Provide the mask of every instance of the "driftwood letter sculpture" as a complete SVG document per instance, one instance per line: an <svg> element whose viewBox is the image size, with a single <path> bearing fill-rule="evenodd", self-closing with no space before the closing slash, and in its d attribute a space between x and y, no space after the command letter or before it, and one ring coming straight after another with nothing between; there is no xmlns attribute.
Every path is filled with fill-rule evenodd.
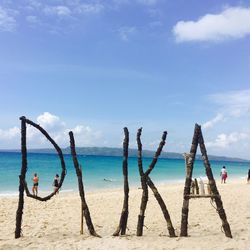
<svg viewBox="0 0 250 250"><path fill-rule="evenodd" d="M232 238L232 236L230 228L223 205L222 201L215 182L208 158L201 129L200 125L196 124L195 126L193 139L189 155L186 155L186 178L184 190L184 196L182 212L181 227L181 231L180 236L188 236L188 223L189 201L192 198L209 198L214 199L216 205L218 214L222 221L222 225L224 232L227 237ZM196 195L190 194L191 185L192 179L193 167L197 150L198 144L200 147L201 153L209 183L211 191L211 194L205 195L200 195Z"/></svg>
<svg viewBox="0 0 250 250"><path fill-rule="evenodd" d="M50 142L54 147L57 152L60 159L62 169L61 176L58 189L59 188L61 188L63 182L66 174L66 169L64 160L63 155L61 149L50 136L42 127L35 123L30 120L26 119L24 116L20 117L21 123L21 146L22 162L21 173L19 176L19 197L18 208L16 214L16 221L15 238L19 238L21 235L21 230L22 218L24 202L24 189L25 191L27 196L34 199L41 201L46 201L53 197L56 193L56 191L53 192L49 195L45 197L36 196L31 194L28 188L25 178L26 178L27 166L28 165L27 158L26 135L26 124L28 124L34 127L40 131Z"/></svg>
<svg viewBox="0 0 250 250"><path fill-rule="evenodd" d="M191 149L189 154L185 154L186 176L183 199L181 226L181 231L180 236L188 236L188 224L189 202L190 198L210 198L215 202L217 211L222 222L223 231L227 237L232 238L231 230L229 225L220 195L215 182L205 146L201 128L198 124L196 124L192 141ZM22 229L22 219L24 203L24 190L28 197L41 201L46 201L53 197L57 192L56 190L45 197L36 196L30 193L25 179L28 166L27 158L26 135L27 130L26 125L28 124L39 130L50 142L56 150L60 160L62 170L59 185L60 189L62 185L66 174L66 168L61 148L56 143L42 127L23 116L20 117L21 123L21 147L22 161L21 172L19 176L19 196L18 207L16 213L16 221L15 238L20 238ZM153 159L146 171L143 170L142 153L142 147L141 138L142 128L139 128L137 134L138 158L138 167L141 181L142 193L140 208L140 212L138 216L137 229L137 236L142 236L143 232L145 213L148 200L148 187L151 189L161 209L166 222L170 237L176 237L175 231L168 211L164 201L153 182L149 176L151 172L154 168L165 144L167 132L163 132L162 138L156 151ZM123 153L123 164L122 164L124 184L124 195L123 206L118 227L113 236L126 235L127 224L129 211L128 207L129 199L128 164L129 130L125 127L124 130ZM101 237L96 232L92 221L85 197L84 187L82 177L82 170L79 164L76 153L74 136L72 131L69 132L71 153L76 173L78 180L79 194L81 198L81 234L83 234L83 216L86 220L86 223L90 234L97 237ZM199 193L197 179L195 185L192 186L192 174L198 145L199 145L206 172L209 182L209 193L205 194L201 189ZM195 186L197 190L195 195ZM193 191L191 195L191 187Z"/></svg>
<svg viewBox="0 0 250 250"><path fill-rule="evenodd" d="M84 215L88 229L90 234L97 237L100 237L96 232L93 224L91 218L89 210L85 197L84 187L82 177L82 171L79 165L77 158L75 147L75 142L74 138L73 133L71 130L69 133L70 141L71 153L75 169L78 180L78 184L79 192L81 199L81 234L83 234L83 215Z"/></svg>
<svg viewBox="0 0 250 250"><path fill-rule="evenodd" d="M129 192L128 173L128 157L129 137L129 132L126 126L124 129L124 136L125 134L123 145L123 167L124 187L124 196L123 207L120 219L119 225L117 229L113 234L113 236L118 236L121 232L121 235L125 235L126 233L127 224L128 216L128 212Z"/></svg>
<svg viewBox="0 0 250 250"><path fill-rule="evenodd" d="M144 173L142 161L142 145L140 137L141 137L142 128L139 128L137 134L138 156L138 167L141 179L141 186L143 191L142 194L140 209L140 214L138 215L137 232L137 236L141 236L143 235L143 231L145 212L148 200L148 186L150 187L161 208L162 211L165 219L167 223L167 227L169 232L170 237L176 237L174 228L173 227L169 213L165 204L160 194L149 176L149 175L155 166L160 155L166 140L167 133L166 130L163 134L162 139L157 150L153 159L146 172Z"/></svg>

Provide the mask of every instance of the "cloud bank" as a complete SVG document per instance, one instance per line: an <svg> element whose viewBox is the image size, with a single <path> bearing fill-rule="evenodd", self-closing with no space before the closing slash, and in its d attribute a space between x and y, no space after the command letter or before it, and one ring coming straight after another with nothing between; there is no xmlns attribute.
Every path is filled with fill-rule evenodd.
<svg viewBox="0 0 250 250"><path fill-rule="evenodd" d="M99 144L102 145L103 137L101 131L96 131L89 126L78 124L73 127L68 127L66 123L64 122L57 116L48 112L45 112L36 118L36 122L42 126L59 145L63 147L69 146L69 131L73 131L77 142L78 146L94 146ZM15 147L20 144L20 129L16 126L8 129L0 129L0 139L3 143L5 150L8 146L11 148ZM27 126L27 142L29 148L51 147L51 145L47 143L46 139L38 130L31 126Z"/></svg>
<svg viewBox="0 0 250 250"><path fill-rule="evenodd" d="M250 145L250 132L249 127L246 127L245 124L250 122L250 89L244 89L246 90L233 91L221 93L214 94L209 96L211 102L218 105L217 115L212 119L204 123L202 126L205 129L213 128L217 123L217 127L220 131L217 135L210 139L206 144L208 148L214 148L227 149L234 148L235 151L242 151L245 146L246 150ZM228 130L229 127L233 128L233 130ZM221 122L226 122L226 126ZM226 128L228 132L225 132Z"/></svg>
<svg viewBox="0 0 250 250"><path fill-rule="evenodd" d="M211 147L226 148L238 142L241 142L245 140L250 138L250 137L248 134L240 132L233 132L229 134L228 135L224 133L218 135L215 141L210 141L206 143L207 147Z"/></svg>
<svg viewBox="0 0 250 250"><path fill-rule="evenodd" d="M210 100L219 105L221 110L229 116L237 117L246 116L250 116L250 89L244 89L246 90L233 91L222 93L215 94L210 96Z"/></svg>
<svg viewBox="0 0 250 250"><path fill-rule="evenodd" d="M206 129L214 127L214 125L223 120L223 115L221 114L217 114L214 118L206 122L202 125L202 128Z"/></svg>
<svg viewBox="0 0 250 250"><path fill-rule="evenodd" d="M11 32L15 30L16 28L16 21L13 15L11 15L11 11L0 6L0 31L5 32Z"/></svg>
<svg viewBox="0 0 250 250"><path fill-rule="evenodd" d="M196 41L203 42L205 41L210 42L215 42L222 41L230 39L237 39L242 38L250 34L250 8L236 7L230 7L217 14L207 14L201 17L195 21L179 21L173 28L173 33L175 37L177 42L192 42Z"/></svg>

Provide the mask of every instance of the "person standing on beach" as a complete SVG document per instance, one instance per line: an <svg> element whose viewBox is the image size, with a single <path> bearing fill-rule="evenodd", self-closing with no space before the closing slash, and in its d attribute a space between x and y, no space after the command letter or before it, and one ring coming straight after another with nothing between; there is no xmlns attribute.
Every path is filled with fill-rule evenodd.
<svg viewBox="0 0 250 250"><path fill-rule="evenodd" d="M53 185L54 187L54 192L59 193L59 176L57 173L56 176L55 175Z"/></svg>
<svg viewBox="0 0 250 250"><path fill-rule="evenodd" d="M224 165L223 168L222 168L220 173L221 179L221 183L224 183L222 182L226 183L227 175L226 167Z"/></svg>
<svg viewBox="0 0 250 250"><path fill-rule="evenodd" d="M38 192L38 185L39 179L37 175L37 173L35 173L33 179L32 178L33 182L33 186L32 189L33 195L37 196Z"/></svg>
<svg viewBox="0 0 250 250"><path fill-rule="evenodd" d="M247 183L250 184L250 170L249 168L248 174Z"/></svg>

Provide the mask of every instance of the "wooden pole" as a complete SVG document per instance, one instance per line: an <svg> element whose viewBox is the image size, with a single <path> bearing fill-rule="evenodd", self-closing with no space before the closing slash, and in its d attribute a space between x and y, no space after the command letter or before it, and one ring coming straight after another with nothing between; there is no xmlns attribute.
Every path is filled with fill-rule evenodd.
<svg viewBox="0 0 250 250"><path fill-rule="evenodd" d="M81 202L81 223L80 234L83 235L83 216L84 218L83 211L83 205Z"/></svg>
<svg viewBox="0 0 250 250"><path fill-rule="evenodd" d="M197 179L196 178L194 179L195 185L196 194L199 194L199 188Z"/></svg>
<svg viewBox="0 0 250 250"><path fill-rule="evenodd" d="M153 159L146 172L144 174L142 163L142 149L141 138L140 140L142 128L141 127L138 131L137 135L138 155L138 165L139 171L141 178L141 184L143 191L141 200L140 213L138 217L137 230L137 236L142 236L144 223L145 212L148 200L148 186L150 187L153 192L154 195L160 206L167 224L168 229L170 237L176 237L175 232L166 206L160 194L149 176L149 175L154 168L165 144L167 133L168 132L164 131L161 142L160 143Z"/></svg>
<svg viewBox="0 0 250 250"><path fill-rule="evenodd" d="M84 187L82 179L82 172L80 169L79 164L77 158L75 147L75 142L74 138L73 133L71 130L69 133L70 141L71 153L75 169L78 180L79 194L81 198L82 209L84 216L85 217L87 226L90 234L97 237L100 237L96 232L93 225L90 214L89 209L86 202L85 197Z"/></svg>
<svg viewBox="0 0 250 250"><path fill-rule="evenodd" d="M113 236L118 236L121 231L121 235L125 235L126 233L127 224L128 216L128 210L129 192L128 173L128 157L129 137L129 132L126 126L124 129L124 136L125 134L123 145L123 167L124 187L124 196L123 207L120 219L119 225L117 229L113 234Z"/></svg>
<svg viewBox="0 0 250 250"><path fill-rule="evenodd" d="M228 222L226 216L223 206L220 194L219 193L214 179L208 158L201 129L201 125L195 124L195 129L191 148L189 158L186 165L187 169L186 182L185 181L184 195L183 206L182 210L181 231L180 236L187 236L188 221L189 203L189 198L210 198L214 199L217 207L217 211L222 221L222 225L224 232L227 237L232 238L231 230ZM206 171L206 174L209 180L209 184L211 189L211 195L200 195L198 194L194 195L190 195L191 180L192 176L193 166L198 145L200 146L202 157Z"/></svg>
<svg viewBox="0 0 250 250"><path fill-rule="evenodd" d="M169 232L170 237L176 237L174 228L171 221L170 215L164 202L161 196L156 187L152 181L150 177L147 178L147 183L149 187L150 187L153 192L154 195L160 206L163 213L165 219L167 223L167 227Z"/></svg>
<svg viewBox="0 0 250 250"><path fill-rule="evenodd" d="M188 222L189 204L189 200L188 195L190 195L190 191L192 179L193 166L197 150L198 145L198 141L199 131L197 126L195 126L195 128L192 143L190 151L190 154L187 155L186 164L186 177L184 191L184 195L182 211L181 227L181 231L180 236L188 236Z"/></svg>
<svg viewBox="0 0 250 250"><path fill-rule="evenodd" d="M58 185L58 189L60 189L64 180L64 179L66 175L66 167L64 159L61 148L57 145L57 144L51 137L47 132L46 130L42 128L39 124L37 124L32 121L28 119L25 119L26 123L34 127L40 131L46 138L54 147L57 152L58 156L60 160L62 171L61 170L60 180ZM56 191L50 195L49 194L48 199L44 198L43 201L45 201L49 199L58 192ZM33 197L34 198L37 196Z"/></svg>
<svg viewBox="0 0 250 250"><path fill-rule="evenodd" d="M27 131L26 124L28 124L36 128L52 143L56 150L60 159L62 169L61 176L59 184L59 188L61 187L65 177L66 173L66 168L62 152L60 148L44 129L37 124L28 119L27 120L25 116L21 116L23 117L20 117L21 123L21 146L22 162L21 173L19 176L19 197L18 208L16 214L16 221L15 238L19 238L21 235L21 228L22 218L24 203L24 191L26 192L27 196L36 199L40 201L46 201L48 200L56 194L56 190L49 195L45 197L42 197L36 196L30 193L27 184L25 180L26 176L27 168L27 154L26 139L26 135Z"/></svg>
<svg viewBox="0 0 250 250"><path fill-rule="evenodd" d="M64 159L61 148L56 143L47 132L46 130L45 130L39 125L30 120L25 118L26 117L21 117L22 121L34 127L40 131L54 147L57 152L58 156L60 160L62 170L61 173L60 180L58 185L58 189L60 189L63 183L64 179L66 175L66 167ZM45 197L42 197L34 195L30 193L26 181L25 183L25 178L21 180L23 184L26 195L31 198L41 201L47 201L53 197L57 192L58 191L54 191L50 194ZM22 151L22 155L25 154L25 152ZM26 152L26 158L27 160L27 150ZM25 139L25 144L26 142L26 137Z"/></svg>
<svg viewBox="0 0 250 250"><path fill-rule="evenodd" d="M26 138L26 128L25 117L20 117L21 123L21 146L22 160L22 164L21 173L19 176L19 199L18 206L16 214L16 221L15 238L20 238L21 234L21 228L23 211L24 203L24 185L23 185L25 178L27 170L27 157Z"/></svg>
<svg viewBox="0 0 250 250"><path fill-rule="evenodd" d="M80 234L83 234L83 220L84 216L83 211L83 204L81 201L81 223ZM82 168L80 164L80 169L82 175Z"/></svg>
<svg viewBox="0 0 250 250"><path fill-rule="evenodd" d="M212 193L215 197L214 198L217 208L218 213L222 222L222 226L224 230L225 235L230 238L232 238L232 236L230 226L227 220L226 214L224 208L223 209L223 204L217 188L216 183L213 176L212 170L210 166L210 163L208 159L206 148L204 143L203 134L202 136L201 126L198 126L199 130L199 143L202 156L204 164L206 171L207 177L208 177L211 190Z"/></svg>
<svg viewBox="0 0 250 250"><path fill-rule="evenodd" d="M190 195L185 196L190 199L191 198L210 198L214 199L216 197L220 197L220 195L203 195L197 194L199 195L194 194L190 194Z"/></svg>
<svg viewBox="0 0 250 250"><path fill-rule="evenodd" d="M142 128L140 128L139 130L138 128L137 136L138 154L138 166L139 172L141 179L141 186L143 191L142 194L140 209L140 214L138 215L137 232L137 236L142 236L143 232L144 220L145 216L145 212L147 204L148 198L148 187L146 181L147 180L145 175L144 174L142 160L142 145L140 137L141 137Z"/></svg>

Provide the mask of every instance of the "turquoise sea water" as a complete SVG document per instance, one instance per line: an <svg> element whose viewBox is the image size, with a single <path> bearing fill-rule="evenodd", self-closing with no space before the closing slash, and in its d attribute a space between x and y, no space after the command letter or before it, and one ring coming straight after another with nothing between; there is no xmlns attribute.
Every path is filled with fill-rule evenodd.
<svg viewBox="0 0 250 250"><path fill-rule="evenodd" d="M122 188L123 183L122 166L122 157L84 156L78 156L78 160L82 166L85 190L90 191L99 189L118 188ZM28 170L26 175L26 179L30 188L32 185L32 178L34 173L38 173L39 179L39 190L43 192L50 192L52 189L53 178L57 172L60 176L61 168L58 156L54 154L42 154L30 153L28 156ZM0 195L9 195L18 193L18 177L21 167L21 153L15 153L0 152ZM184 182L185 176L185 165L184 160L176 159L159 159L155 167L150 176L155 183ZM211 161L214 177L218 180L221 167L224 165L226 166L230 177L237 178L241 178L245 177L250 167L248 163L227 162L217 161ZM67 174L61 191L78 191L77 180L72 161L71 155L64 155L67 170ZM140 181L137 164L137 158L129 158L129 182L131 186L140 186ZM205 170L202 161L196 160L193 177L205 176ZM143 160L145 170L151 162L150 157ZM105 178L112 181L104 181Z"/></svg>

